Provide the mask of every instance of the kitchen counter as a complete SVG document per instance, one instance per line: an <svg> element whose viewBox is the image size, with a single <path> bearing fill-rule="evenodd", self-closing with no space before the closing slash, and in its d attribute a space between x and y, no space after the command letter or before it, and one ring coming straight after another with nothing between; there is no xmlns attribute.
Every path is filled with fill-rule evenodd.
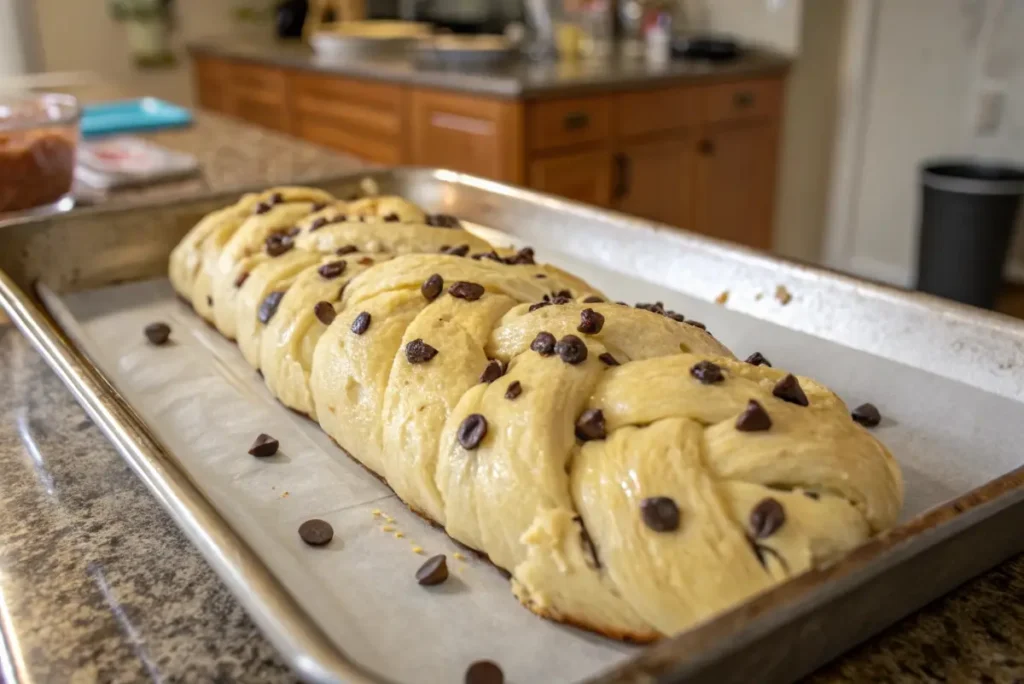
<svg viewBox="0 0 1024 684"><path fill-rule="evenodd" d="M0 533L0 630L14 661L0 664L4 681L62 681L294 682L294 678L236 601L27 341L14 328L0 324L0 376L5 382L0 397ZM1014 682L1024 680L1024 559L1022 555L958 589L821 670L810 679L815 684L870 681ZM157 134L160 142L200 154L208 163L201 185L178 185L179 195L341 171L357 167L354 161L278 135L201 113L196 129ZM115 201L143 201L157 189L120 194Z"/></svg>
<svg viewBox="0 0 1024 684"><path fill-rule="evenodd" d="M531 99L670 83L684 80L713 78L736 79L783 74L788 68L791 60L771 51L753 50L738 60L724 64L678 60L673 60L659 66L650 65L642 58L627 58L617 55L605 59L560 61L545 64L515 59L502 66L476 67L463 65L444 67L420 65L410 58L343 60L320 57L303 43L266 39L213 38L188 43L192 55L215 57L324 73L497 97Z"/></svg>

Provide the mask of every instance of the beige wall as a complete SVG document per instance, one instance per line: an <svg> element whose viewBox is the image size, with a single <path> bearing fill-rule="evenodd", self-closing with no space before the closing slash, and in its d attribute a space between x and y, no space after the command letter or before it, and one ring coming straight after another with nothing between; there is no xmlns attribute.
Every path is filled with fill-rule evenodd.
<svg viewBox="0 0 1024 684"><path fill-rule="evenodd" d="M804 0L680 0L688 27L700 30L721 31L738 37L744 40L795 55L800 49L800 36L801 14ZM815 0L807 4L814 4Z"/></svg>

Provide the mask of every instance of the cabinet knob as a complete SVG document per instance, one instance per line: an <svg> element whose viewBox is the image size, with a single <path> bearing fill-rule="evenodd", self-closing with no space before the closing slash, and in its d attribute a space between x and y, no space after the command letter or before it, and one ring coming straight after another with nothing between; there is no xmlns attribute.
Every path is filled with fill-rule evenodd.
<svg viewBox="0 0 1024 684"><path fill-rule="evenodd" d="M566 130L578 130L586 127L589 123L589 115L584 112L572 112L565 115L563 122Z"/></svg>
<svg viewBox="0 0 1024 684"><path fill-rule="evenodd" d="M698 145L698 149L699 153L705 156L709 156L713 155L715 151L715 147L714 143L710 140L705 138L699 141Z"/></svg>
<svg viewBox="0 0 1024 684"><path fill-rule="evenodd" d="M751 107L755 102L755 97L753 93L749 91L742 91L734 94L733 99L734 106L738 109L745 109Z"/></svg>
<svg viewBox="0 0 1024 684"><path fill-rule="evenodd" d="M614 200L621 200L629 194L631 187L631 161L628 155L621 153L616 153L613 158L614 164L614 177L612 193Z"/></svg>

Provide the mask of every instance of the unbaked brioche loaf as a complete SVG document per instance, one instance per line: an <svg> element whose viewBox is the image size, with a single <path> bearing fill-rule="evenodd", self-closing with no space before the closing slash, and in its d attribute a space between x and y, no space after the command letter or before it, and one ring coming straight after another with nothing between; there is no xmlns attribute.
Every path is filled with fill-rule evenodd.
<svg viewBox="0 0 1024 684"><path fill-rule="evenodd" d="M171 255L170 272L174 288L225 335L236 338L247 361L262 372L268 387L286 406L312 416L348 453L386 480L407 505L511 573L514 593L533 612L616 637L647 641L685 628L802 571L836 557L896 522L902 501L901 473L886 448L854 422L839 397L810 379L738 360L703 327L657 305L628 306L608 302L584 282L551 266L535 264L531 250L497 252L450 217L430 216L399 198L381 197L342 203L312 188L277 188L242 200L203 219Z"/></svg>

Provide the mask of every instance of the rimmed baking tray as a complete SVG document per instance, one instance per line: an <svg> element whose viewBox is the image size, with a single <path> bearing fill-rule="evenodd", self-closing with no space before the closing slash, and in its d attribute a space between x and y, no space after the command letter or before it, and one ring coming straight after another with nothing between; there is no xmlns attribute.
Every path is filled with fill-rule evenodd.
<svg viewBox="0 0 1024 684"><path fill-rule="evenodd" d="M444 595L426 595L406 576L421 560L406 546L411 539L451 554L457 549L440 533L416 519L305 420L272 403L236 350L174 300L164 277L170 249L202 214L235 200L237 193L147 207L87 211L0 226L0 303L303 679L328 682L458 681L469 658L495 657L512 681L783 681L802 675L963 581L1024 549L1024 478L1017 434L1024 421L1024 326L1012 319L798 265L674 229L452 172L397 169L326 180L320 185L340 196L356 192L367 176L384 192L402 195L430 209L459 215L495 240L533 245L544 259L568 268L617 298L657 300L702 321L740 355L759 349L783 367L823 379L852 404L872 400L887 417L878 434L895 452L906 474L908 505L901 526L872 540L836 564L799 577L689 631L645 649L629 647L535 618L511 600L500 574L475 557L454 564L459 581ZM253 425L218 419L218 407L289 433L304 447L281 462L237 470L242 460L217 457ZM300 547L293 528L311 509L335 523L341 543L333 555ZM156 314L173 319L177 344L163 357L147 357L138 330ZM339 503L316 482L326 472L344 492ZM381 531L386 516L394 519L393 530ZM165 368L179 363L169 380Z"/></svg>

